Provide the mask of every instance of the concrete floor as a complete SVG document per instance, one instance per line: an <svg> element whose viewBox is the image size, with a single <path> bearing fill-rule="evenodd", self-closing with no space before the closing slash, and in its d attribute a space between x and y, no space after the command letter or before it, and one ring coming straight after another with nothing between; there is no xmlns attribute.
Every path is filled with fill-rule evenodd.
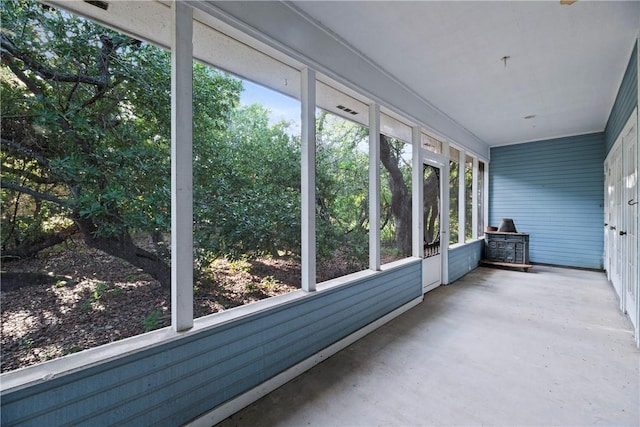
<svg viewBox="0 0 640 427"><path fill-rule="evenodd" d="M498 425L625 426L640 425L640 353L634 346L631 324L619 311L617 298L603 273L535 265L528 273L480 267L452 285L441 287L427 294L423 303L226 420L218 426L357 426Z"/></svg>

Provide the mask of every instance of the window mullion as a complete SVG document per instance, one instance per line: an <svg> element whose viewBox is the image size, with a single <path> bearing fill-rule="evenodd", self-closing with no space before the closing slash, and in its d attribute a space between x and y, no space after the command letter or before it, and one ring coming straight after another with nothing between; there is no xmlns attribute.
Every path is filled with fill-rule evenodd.
<svg viewBox="0 0 640 427"><path fill-rule="evenodd" d="M443 153L447 153L447 160L444 161L441 177L441 181L440 185L441 189L441 197L442 203L440 220L441 224L440 228L441 240L442 266L442 283L445 284L449 283L448 275L449 259L448 253L450 245L450 203L449 180L451 169L448 153L450 153L450 147L447 141L443 145Z"/></svg>
<svg viewBox="0 0 640 427"><path fill-rule="evenodd" d="M422 258L424 255L424 222L423 218L424 214L423 207L424 207L423 183L423 163L422 132L420 127L412 127L412 142L413 146L412 159L412 230L413 233L412 256Z"/></svg>
<svg viewBox="0 0 640 427"><path fill-rule="evenodd" d="M484 162L484 166L483 189L483 202L482 204L484 212L484 223L486 227L490 224L489 220L489 166L490 168L489 162Z"/></svg>
<svg viewBox="0 0 640 427"><path fill-rule="evenodd" d="M477 198L478 190L478 182L479 162L478 158L473 157L472 180L472 211L471 209L472 217L472 240L477 239L478 235L478 196Z"/></svg>
<svg viewBox="0 0 640 427"><path fill-rule="evenodd" d="M380 108L378 104L371 104L369 107L369 226L369 268L376 271L380 270L381 261L380 250L380 215L381 211L380 204Z"/></svg>
<svg viewBox="0 0 640 427"><path fill-rule="evenodd" d="M307 68L301 71L301 109L302 113L301 128L301 196L302 204L301 209L302 215L301 222L302 286L303 291L311 292L316 290L316 222L315 201L316 197L315 184L316 134L315 128L316 84L315 71Z"/></svg>
<svg viewBox="0 0 640 427"><path fill-rule="evenodd" d="M466 164L466 153L462 148L459 151L458 176L458 243L465 243L465 219L466 210L465 201L465 179L464 181Z"/></svg>

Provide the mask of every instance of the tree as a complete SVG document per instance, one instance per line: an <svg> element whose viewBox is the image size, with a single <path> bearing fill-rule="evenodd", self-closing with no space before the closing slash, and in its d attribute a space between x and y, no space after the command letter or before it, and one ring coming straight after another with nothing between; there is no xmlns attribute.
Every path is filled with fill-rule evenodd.
<svg viewBox="0 0 640 427"><path fill-rule="evenodd" d="M360 147L368 139L368 130L360 125L323 112L317 117L317 201L318 252L321 258L331 258L337 249L348 253L356 263L363 263L367 258L369 218L368 193L368 152ZM406 144L400 140L380 134L380 151L383 170L382 185L381 228L390 230L401 255L408 256L412 253L412 204L411 191L407 184L411 174L410 165L405 164L402 154Z"/></svg>
<svg viewBox="0 0 640 427"><path fill-rule="evenodd" d="M2 110L3 220L10 201L17 204L26 199L34 205L72 220L88 245L125 260L149 273L167 287L170 282L170 266L159 256L136 245L131 232L167 232L170 225L169 147L170 105L169 54L158 48L41 4L16 0L4 2L2 12ZM241 82L202 66L195 66L194 75L199 115L195 128L206 125L210 135L225 129L239 97ZM10 244L3 239L3 247Z"/></svg>
<svg viewBox="0 0 640 427"><path fill-rule="evenodd" d="M408 256L412 253L412 198L410 190L407 185L402 169L401 160L401 153L405 142L380 134L380 154L381 162L388 174L388 182L391 198L388 208L393 217L393 221L395 226L395 235L397 247L403 255Z"/></svg>
<svg viewBox="0 0 640 427"><path fill-rule="evenodd" d="M440 234L440 169L429 165L423 165L423 202L424 240L423 244L428 245L439 244Z"/></svg>
<svg viewBox="0 0 640 427"><path fill-rule="evenodd" d="M368 232L369 228L368 195L368 152L359 146L366 143L369 130L355 123L321 111L316 120L317 145L316 160L316 201L317 253L321 261L334 258L337 253L356 269L361 269L368 256Z"/></svg>
<svg viewBox="0 0 640 427"><path fill-rule="evenodd" d="M449 162L450 167L449 182L449 243L454 244L458 243L459 233L459 169L460 171L459 161L451 160Z"/></svg>
<svg viewBox="0 0 640 427"><path fill-rule="evenodd" d="M244 255L277 255L279 251L300 254L300 142L286 133L288 125L282 122L269 126L269 111L259 103L234 110L228 127L217 140L205 138L206 132L198 133L196 139L199 154L194 179L194 200L195 234L200 256L207 259L221 257L237 258Z"/></svg>
<svg viewBox="0 0 640 427"><path fill-rule="evenodd" d="M39 3L15 0L3 3L1 40L2 58L0 85L2 92L2 221L2 252L27 257L79 230L86 244L123 259L151 274L166 286L170 281L170 268L165 255L140 248L132 237L140 233L158 238L170 230L170 57L168 52ZM300 141L287 134L287 123L269 124L269 111L257 105L238 109L242 82L203 64L193 63L194 135L194 236L197 257L203 262L218 257L285 253L300 254ZM368 154L358 147L367 140L368 130L351 122L334 120L322 112L318 122L317 182L318 254L329 259L338 249L359 264L366 259L368 244ZM382 161L389 174L390 201L386 207L399 246L405 254L410 254L411 222L410 194L404 180L405 171L398 150L400 142L382 137Z"/></svg>

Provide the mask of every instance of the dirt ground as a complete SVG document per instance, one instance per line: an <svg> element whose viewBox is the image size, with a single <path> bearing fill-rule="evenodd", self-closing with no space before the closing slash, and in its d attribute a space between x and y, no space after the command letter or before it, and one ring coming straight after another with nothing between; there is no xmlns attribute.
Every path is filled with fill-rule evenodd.
<svg viewBox="0 0 640 427"><path fill-rule="evenodd" d="M87 247L79 238L72 238L65 243L41 252L36 258L2 263L2 281L0 285L1 331L1 371L4 372L31 365L170 325L171 301L170 290L164 288L150 276L124 261ZM291 257L271 257L242 261L218 260L203 273L194 285L194 314L196 318L292 291L300 287L301 277L299 260ZM348 268L338 257L319 267L318 282L348 273Z"/></svg>

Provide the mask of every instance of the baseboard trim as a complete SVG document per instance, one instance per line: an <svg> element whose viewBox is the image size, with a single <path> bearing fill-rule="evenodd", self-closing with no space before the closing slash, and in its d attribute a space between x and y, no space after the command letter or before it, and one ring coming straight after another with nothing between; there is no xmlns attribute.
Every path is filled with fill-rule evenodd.
<svg viewBox="0 0 640 427"><path fill-rule="evenodd" d="M315 354L254 388L230 400L207 413L189 422L184 426L193 427L210 427L220 422L305 372L348 346L422 302L424 296L420 296L373 322Z"/></svg>

